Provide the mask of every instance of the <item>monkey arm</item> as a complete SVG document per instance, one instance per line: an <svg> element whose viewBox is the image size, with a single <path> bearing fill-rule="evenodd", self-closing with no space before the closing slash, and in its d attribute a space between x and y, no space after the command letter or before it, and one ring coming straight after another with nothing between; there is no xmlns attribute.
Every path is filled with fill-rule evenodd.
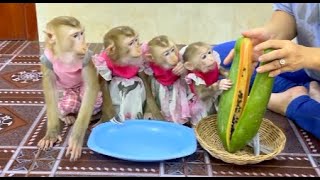
<svg viewBox="0 0 320 180"><path fill-rule="evenodd" d="M82 77L84 81L84 93L82 101L78 115L77 120L75 123L75 127L87 128L89 124L94 108L94 104L96 103L96 99L100 88L99 83L99 79L92 61L89 61L88 65L83 68L82 73Z"/></svg>
<svg viewBox="0 0 320 180"><path fill-rule="evenodd" d="M207 85L199 84L201 85L196 85L195 88L197 94L200 98L203 101L207 100L209 98L214 96L219 90L219 82L221 81L218 81L214 83L211 86L207 87L205 86Z"/></svg>
<svg viewBox="0 0 320 180"><path fill-rule="evenodd" d="M109 120L116 115L116 113L112 103L112 101L109 88L109 82L102 78L102 76L99 76L100 87L102 94L103 99L102 110L102 115L100 121L96 124L106 122L108 120Z"/></svg>
<svg viewBox="0 0 320 180"><path fill-rule="evenodd" d="M58 108L58 95L56 87L54 83L55 83L55 76L53 70L49 69L45 65L41 65L41 70L43 73L42 83L44 92L45 102L46 100L47 116L48 120L47 125L47 133L51 131L52 132L56 132L58 135L58 131L60 131L59 111Z"/></svg>
<svg viewBox="0 0 320 180"><path fill-rule="evenodd" d="M73 127L70 138L69 139L69 145L67 150L66 155L71 154L70 159L72 161L78 159L81 155L82 147L85 134L87 129L90 122L91 117L93 113L94 107L98 93L100 88L97 73L92 61L88 61L90 62L82 69L82 75L84 82L84 93L78 116Z"/></svg>
<svg viewBox="0 0 320 180"><path fill-rule="evenodd" d="M47 121L47 128L45 136L38 142L38 147L41 149L46 149L52 147L54 142L55 143L57 140L61 140L61 137L59 136L60 128L59 114L58 105L58 95L57 90L55 84L55 75L52 69L50 69L43 64L41 66L41 71L43 75L42 79L42 83L46 105Z"/></svg>
<svg viewBox="0 0 320 180"><path fill-rule="evenodd" d="M144 84L146 92L146 98L145 113L151 113L153 117L154 118L160 120L164 120L164 118L157 104L156 103L155 98L152 93L151 86L151 79L142 71L143 72L139 72L138 76L141 78Z"/></svg>
<svg viewBox="0 0 320 180"><path fill-rule="evenodd" d="M220 74L226 78L229 77L229 70L226 69L222 67L220 67L219 70L219 74Z"/></svg>

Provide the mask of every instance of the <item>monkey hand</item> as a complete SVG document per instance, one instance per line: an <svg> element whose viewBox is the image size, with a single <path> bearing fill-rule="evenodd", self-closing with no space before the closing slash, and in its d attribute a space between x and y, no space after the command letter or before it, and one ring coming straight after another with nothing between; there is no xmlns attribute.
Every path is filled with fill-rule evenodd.
<svg viewBox="0 0 320 180"><path fill-rule="evenodd" d="M149 113L144 113L144 117L142 118L147 119L153 119L152 113L148 112Z"/></svg>
<svg viewBox="0 0 320 180"><path fill-rule="evenodd" d="M79 128L79 129L74 126L72 131L71 135L68 140L68 147L66 153L66 158L70 153L70 159L68 160L72 161L70 162L75 161L81 157L83 141L84 139L85 131L83 132L81 131L84 131Z"/></svg>
<svg viewBox="0 0 320 180"><path fill-rule="evenodd" d="M173 68L172 72L177 75L179 76L187 72L187 71L182 62L180 62Z"/></svg>
<svg viewBox="0 0 320 180"><path fill-rule="evenodd" d="M160 110L159 111L159 107L156 104L151 101L148 104L148 99L147 102L145 110L144 117L144 118L149 119L150 119L164 120L164 118Z"/></svg>
<svg viewBox="0 0 320 180"><path fill-rule="evenodd" d="M93 128L99 125L100 124L108 121L114 117L116 113L115 112L114 110L113 112L109 113L103 113L101 117L97 123L92 126L92 128Z"/></svg>
<svg viewBox="0 0 320 180"><path fill-rule="evenodd" d="M102 110L102 115L99 121L100 122L102 123L108 121L115 116L116 116L116 112L112 104L113 103L108 103L108 107L104 107Z"/></svg>
<svg viewBox="0 0 320 180"><path fill-rule="evenodd" d="M227 90L231 88L232 84L231 80L229 79L224 79L220 80L220 81L218 86L219 90Z"/></svg>
<svg viewBox="0 0 320 180"><path fill-rule="evenodd" d="M58 143L62 141L62 137L58 134L58 131L48 131L44 137L39 141L37 145L40 150L46 150L53 147L54 143Z"/></svg>

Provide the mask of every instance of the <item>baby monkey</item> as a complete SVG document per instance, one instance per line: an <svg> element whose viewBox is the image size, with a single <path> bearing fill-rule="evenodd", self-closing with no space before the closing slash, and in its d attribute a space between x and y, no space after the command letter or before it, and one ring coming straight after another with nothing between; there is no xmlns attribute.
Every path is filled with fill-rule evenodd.
<svg viewBox="0 0 320 180"><path fill-rule="evenodd" d="M128 119L132 119L148 117L163 119L159 109L152 95L150 83L147 79L147 76L144 72L143 60L142 56L141 45L139 41L138 33L132 28L128 26L119 26L113 28L106 33L103 40L104 48L99 55L94 56L93 61L99 73L109 85L109 91L111 95L112 102L116 111L116 115L113 120L120 121ZM101 122L108 120L109 119L105 119Z"/></svg>
<svg viewBox="0 0 320 180"><path fill-rule="evenodd" d="M231 79L227 79L228 75L228 71L224 69L219 65L221 61L218 53L212 50L212 46L206 43L202 42L195 42L181 49L180 54L181 52L184 62L185 68L189 71L185 78L188 85L191 91L189 95L189 102L191 113L192 124L196 125L198 121L207 116L211 114L216 113L218 105L218 97L222 92L224 90L228 90L232 85ZM221 79L219 78L220 74L223 78Z"/></svg>
<svg viewBox="0 0 320 180"><path fill-rule="evenodd" d="M178 49L175 43L165 35L161 35L156 37L155 37L147 43L143 44L143 53L145 57L148 69L147 73L152 77L151 81L153 94L160 109L166 120L181 124L185 124L189 119L190 115L187 96L187 86L184 79L180 76L185 75L186 71L180 58Z"/></svg>
<svg viewBox="0 0 320 180"><path fill-rule="evenodd" d="M44 54L40 57L41 65L41 70L43 74L42 82L47 111L47 128L45 136L38 142L39 149L47 149L53 147L53 144L61 140L60 131L60 119L70 125L74 123L71 134L68 140L68 147L65 155L70 154L70 161L77 160L81 155L82 147L85 134L91 119L92 114L97 114L100 110L102 102L101 94L99 94L99 84L96 70L91 60L92 52L88 50L88 47L85 40L84 28L76 18L68 16L60 16L51 20L46 26L45 35L46 33Z"/></svg>

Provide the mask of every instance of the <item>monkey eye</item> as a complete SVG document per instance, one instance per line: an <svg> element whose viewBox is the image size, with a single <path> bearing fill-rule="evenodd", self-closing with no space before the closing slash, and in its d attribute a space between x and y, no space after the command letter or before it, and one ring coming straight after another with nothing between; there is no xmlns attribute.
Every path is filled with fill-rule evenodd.
<svg viewBox="0 0 320 180"><path fill-rule="evenodd" d="M172 47L171 52L174 52L175 49L173 48Z"/></svg>
<svg viewBox="0 0 320 180"><path fill-rule="evenodd" d="M202 54L201 59L206 59L207 55L203 55Z"/></svg>
<svg viewBox="0 0 320 180"><path fill-rule="evenodd" d="M211 49L209 52L208 50L208 54L212 54L212 53Z"/></svg>
<svg viewBox="0 0 320 180"><path fill-rule="evenodd" d="M81 35L85 34L83 33L85 32L81 32Z"/></svg>
<svg viewBox="0 0 320 180"><path fill-rule="evenodd" d="M75 38L79 37L78 36L78 33L77 33L72 36Z"/></svg>
<svg viewBox="0 0 320 180"><path fill-rule="evenodd" d="M164 55L164 56L168 56L169 54L169 52L165 52Z"/></svg>

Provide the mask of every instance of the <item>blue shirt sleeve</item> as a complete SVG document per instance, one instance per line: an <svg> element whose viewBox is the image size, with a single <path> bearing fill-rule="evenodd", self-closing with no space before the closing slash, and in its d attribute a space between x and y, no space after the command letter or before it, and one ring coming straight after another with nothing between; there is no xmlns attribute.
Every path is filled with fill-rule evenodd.
<svg viewBox="0 0 320 180"><path fill-rule="evenodd" d="M232 63L231 63L228 65L224 65L223 62L224 60L232 49L234 48L236 41L237 40L233 40L233 41L224 42L219 44L217 44L211 49L215 51L220 55L221 63L220 65L226 68L230 68Z"/></svg>
<svg viewBox="0 0 320 180"><path fill-rule="evenodd" d="M293 15L292 6L292 4L290 3L274 3L273 6L273 10L276 11L278 10L287 12L288 13L291 15Z"/></svg>

